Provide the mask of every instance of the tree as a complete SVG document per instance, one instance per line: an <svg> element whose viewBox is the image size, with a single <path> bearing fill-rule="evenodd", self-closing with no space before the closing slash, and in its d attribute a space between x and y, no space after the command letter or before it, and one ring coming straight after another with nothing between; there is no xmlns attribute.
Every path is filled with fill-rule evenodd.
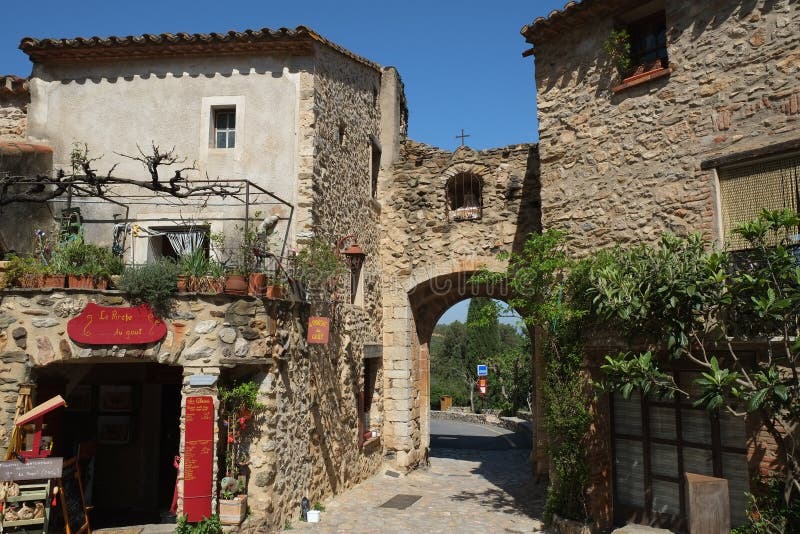
<svg viewBox="0 0 800 534"><path fill-rule="evenodd" d="M431 367L430 376L431 398L434 402L442 395L452 395L456 404L463 405L469 397L469 389L465 388L462 369L466 363L466 325L459 321L446 325L437 325L432 336L430 348Z"/></svg>
<svg viewBox="0 0 800 534"><path fill-rule="evenodd" d="M223 197L241 192L241 187L207 180L191 182L185 173L196 170L194 165L168 170L172 167L185 164L186 159L176 154L174 149L163 151L156 143L151 143L150 151L146 152L137 145L138 155L116 154L122 157L140 162L148 172L149 179L141 180L114 176L116 163L103 175L92 167L99 157L91 158L87 144L74 143L71 155L71 173L60 171L55 175L38 175L34 177L14 176L0 176L0 206L18 202L27 202L38 203L58 198L71 189L75 196L88 196L106 199L110 187L116 185L129 185L180 198L186 198L199 195L213 195ZM162 176L165 171L168 177Z"/></svg>
<svg viewBox="0 0 800 534"><path fill-rule="evenodd" d="M474 399L474 394L477 381L477 365L486 363L490 357L496 357L500 352L500 338L497 305L489 298L473 298L470 302L467 315L467 326L466 355L462 371L464 380L470 389L470 402L471 410L475 412Z"/></svg>
<svg viewBox="0 0 800 534"><path fill-rule="evenodd" d="M597 314L605 327L636 335L638 341L646 344L647 350L636 353L624 353L606 357L604 388L629 396L636 387L646 394L668 396L679 395L690 397L663 368L672 359L687 360L704 371L697 382L701 392L691 400L711 411L724 410L738 416L750 415L758 417L777 444L783 469L782 494L786 507L800 505L800 464L795 436L800 422L800 327L800 266L789 238L796 234L800 219L793 211L765 211L755 220L741 225L735 231L750 243L751 249L734 253L717 251L697 235L682 239L667 234L657 246L643 245L626 250L616 249L604 265L596 266L591 275L591 292ZM764 347L763 355L755 360L745 357L742 347ZM787 531L800 525L784 525ZM657 357L665 351L667 358Z"/></svg>

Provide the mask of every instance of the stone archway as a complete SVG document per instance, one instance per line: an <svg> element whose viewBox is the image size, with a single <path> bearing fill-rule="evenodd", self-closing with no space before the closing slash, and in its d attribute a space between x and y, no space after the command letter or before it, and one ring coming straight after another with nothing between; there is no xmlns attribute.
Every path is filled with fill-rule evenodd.
<svg viewBox="0 0 800 534"><path fill-rule="evenodd" d="M389 331L385 337L384 360L386 367L386 419L384 428L387 450L394 453L397 467L409 468L427 460L430 444L430 362L429 345L435 325L444 312L459 301L474 297L487 297L506 301L509 297L507 287L471 283L470 279L478 271L484 269L499 272L505 270L505 264L493 258L456 261L415 269L395 294L397 305L390 311L392 319L386 322ZM547 464L543 449L544 437L536 428L542 412L539 401L541 385L537 379L534 385L535 438L532 453L535 473L542 474L546 472ZM540 341L534 332L530 332L532 349L531 362L535 377L540 377L543 368L540 352Z"/></svg>

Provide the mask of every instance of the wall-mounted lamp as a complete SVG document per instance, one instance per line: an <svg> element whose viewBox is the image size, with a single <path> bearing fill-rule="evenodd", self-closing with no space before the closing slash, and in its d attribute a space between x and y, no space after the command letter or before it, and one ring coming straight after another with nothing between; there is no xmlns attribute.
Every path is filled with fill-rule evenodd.
<svg viewBox="0 0 800 534"><path fill-rule="evenodd" d="M366 255L360 245L356 241L356 236L352 234L340 239L337 244L337 251L344 257L344 261L349 265L351 272L358 272L362 267L366 257ZM347 239L352 239L353 243L346 247L342 248Z"/></svg>

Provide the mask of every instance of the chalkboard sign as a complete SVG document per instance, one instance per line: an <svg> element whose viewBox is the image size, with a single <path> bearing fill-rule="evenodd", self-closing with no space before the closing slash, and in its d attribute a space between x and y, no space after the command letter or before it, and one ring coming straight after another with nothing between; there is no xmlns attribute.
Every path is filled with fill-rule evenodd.
<svg viewBox="0 0 800 534"><path fill-rule="evenodd" d="M77 458L70 458L64 462L61 477L58 482L61 507L65 525L64 530L66 534L77 534L90 531L89 520L86 507L84 501L82 486Z"/></svg>
<svg viewBox="0 0 800 534"><path fill-rule="evenodd" d="M11 481L39 480L56 478L61 477L63 458L58 457L53 458L31 459L27 459L24 464L18 460L13 460L0 462L0 480Z"/></svg>

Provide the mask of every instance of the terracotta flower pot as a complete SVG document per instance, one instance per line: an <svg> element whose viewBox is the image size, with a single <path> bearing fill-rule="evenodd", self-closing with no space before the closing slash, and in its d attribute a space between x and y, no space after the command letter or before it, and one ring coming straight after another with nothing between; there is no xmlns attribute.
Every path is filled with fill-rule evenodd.
<svg viewBox="0 0 800 534"><path fill-rule="evenodd" d="M259 296L263 295L266 284L266 275L263 273L250 273L248 280L248 294L254 296Z"/></svg>
<svg viewBox="0 0 800 534"><path fill-rule="evenodd" d="M96 280L93 280L93 286L95 289L104 290L108 289L108 279L104 277Z"/></svg>
<svg viewBox="0 0 800 534"><path fill-rule="evenodd" d="M68 275L68 288L87 289L94 289L94 280L92 276L86 276Z"/></svg>
<svg viewBox="0 0 800 534"><path fill-rule="evenodd" d="M265 289L265 297L269 299L284 299L286 295L286 288L281 285L268 285Z"/></svg>
<svg viewBox="0 0 800 534"><path fill-rule="evenodd" d="M218 294L224 292L224 281L218 277L210 276L205 276L203 277L198 277L195 281L196 287L195 291L206 293Z"/></svg>
<svg viewBox="0 0 800 534"><path fill-rule="evenodd" d="M243 296L247 294L248 282L246 278L242 275L228 275L225 280L224 292L227 294Z"/></svg>
<svg viewBox="0 0 800 534"><path fill-rule="evenodd" d="M44 275L42 282L42 287L51 288L65 288L66 275Z"/></svg>
<svg viewBox="0 0 800 534"><path fill-rule="evenodd" d="M18 281L19 287L24 288L39 288L43 287L43 279L44 277L40 275L26 274L21 277Z"/></svg>
<svg viewBox="0 0 800 534"><path fill-rule="evenodd" d="M184 292L188 291L189 277L185 275L179 275L177 278L177 282L176 284L178 292Z"/></svg>

